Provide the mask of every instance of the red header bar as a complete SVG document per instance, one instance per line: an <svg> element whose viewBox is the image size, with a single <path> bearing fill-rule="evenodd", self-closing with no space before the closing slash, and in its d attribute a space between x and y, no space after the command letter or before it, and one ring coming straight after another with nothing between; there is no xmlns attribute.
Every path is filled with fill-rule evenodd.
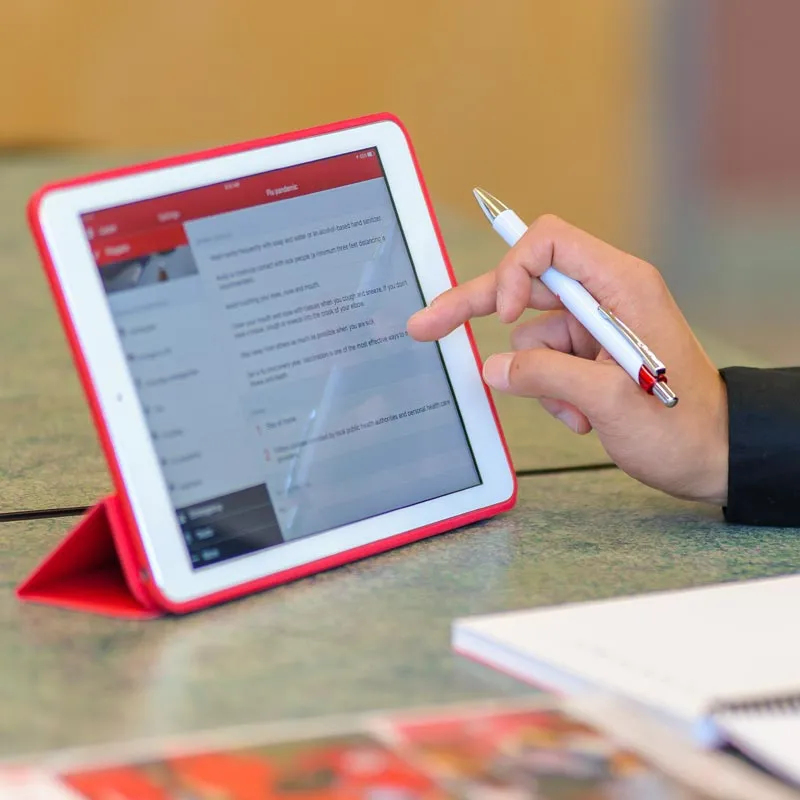
<svg viewBox="0 0 800 800"><path fill-rule="evenodd" d="M183 224L188 221L309 194L382 177L383 173L376 151L371 149L169 195L83 215L82 220L99 267L187 244Z"/></svg>
<svg viewBox="0 0 800 800"><path fill-rule="evenodd" d="M93 252L96 263L100 267L160 252L165 252L180 246L187 245L188 241L183 226L178 224L171 224L137 232L124 236L92 241Z"/></svg>

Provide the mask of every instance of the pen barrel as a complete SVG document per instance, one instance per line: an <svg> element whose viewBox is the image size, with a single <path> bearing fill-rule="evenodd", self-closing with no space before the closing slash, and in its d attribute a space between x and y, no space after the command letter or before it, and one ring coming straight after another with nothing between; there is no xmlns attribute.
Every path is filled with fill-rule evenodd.
<svg viewBox="0 0 800 800"><path fill-rule="evenodd" d="M541 276L541 280L560 300L565 307L588 331L620 366L638 383L643 360L641 355L617 329L614 325L600 314L598 301L577 281L550 267ZM512 247L522 238L528 228L512 209L508 209L499 214L493 221L493 229Z"/></svg>
<svg viewBox="0 0 800 800"><path fill-rule="evenodd" d="M541 275L542 282L557 296L568 311L578 320L609 354L635 381L639 382L639 373L643 363L641 355L619 332L614 325L600 314L598 301L577 281L559 272L552 266Z"/></svg>
<svg viewBox="0 0 800 800"><path fill-rule="evenodd" d="M492 223L495 232L499 234L510 247L513 247L525 233L528 230L526 224L512 210L508 209L498 215Z"/></svg>

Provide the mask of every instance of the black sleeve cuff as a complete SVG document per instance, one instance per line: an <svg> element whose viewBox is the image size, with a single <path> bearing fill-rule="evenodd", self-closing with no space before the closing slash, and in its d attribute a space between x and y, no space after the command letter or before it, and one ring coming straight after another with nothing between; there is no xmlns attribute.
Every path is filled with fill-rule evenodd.
<svg viewBox="0 0 800 800"><path fill-rule="evenodd" d="M787 527L800 526L800 369L761 369L741 367L731 367L719 371L727 387L729 424L729 454L728 503L723 512L726 520L733 523Z"/></svg>

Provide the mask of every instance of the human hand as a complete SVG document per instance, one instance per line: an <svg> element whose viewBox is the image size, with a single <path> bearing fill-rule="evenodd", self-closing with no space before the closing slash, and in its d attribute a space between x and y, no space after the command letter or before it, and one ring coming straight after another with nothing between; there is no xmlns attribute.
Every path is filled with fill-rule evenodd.
<svg viewBox="0 0 800 800"><path fill-rule="evenodd" d="M548 214L537 220L494 270L443 293L408 321L408 333L421 342L442 338L469 319L496 313L503 323L516 323L526 307L544 311L532 320L515 325L511 337L513 352L493 354L484 363L483 378L495 390L538 399L546 410L577 433L584 434L594 429L609 456L622 470L643 483L677 497L725 505L727 500L728 464L728 425L726 388L718 371L701 347L656 268ZM669 383L681 400L674 408L666 408L658 399L644 392L564 307L538 278L550 265L581 283L597 300L627 323L669 367Z"/></svg>

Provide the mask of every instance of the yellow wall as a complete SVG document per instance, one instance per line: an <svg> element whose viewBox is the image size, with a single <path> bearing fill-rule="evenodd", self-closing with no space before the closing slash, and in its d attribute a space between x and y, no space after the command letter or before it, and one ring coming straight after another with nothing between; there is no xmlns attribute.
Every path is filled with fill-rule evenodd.
<svg viewBox="0 0 800 800"><path fill-rule="evenodd" d="M378 110L391 110L405 120L417 145L424 171L437 200L474 212L469 191L476 182L510 200L529 216L551 209L607 236L625 238L635 211L629 196L636 177L637 134L632 128L632 113L644 91L637 0L342 0L338 2L239 0L0 0L0 143L54 142L163 152L254 137Z"/></svg>

